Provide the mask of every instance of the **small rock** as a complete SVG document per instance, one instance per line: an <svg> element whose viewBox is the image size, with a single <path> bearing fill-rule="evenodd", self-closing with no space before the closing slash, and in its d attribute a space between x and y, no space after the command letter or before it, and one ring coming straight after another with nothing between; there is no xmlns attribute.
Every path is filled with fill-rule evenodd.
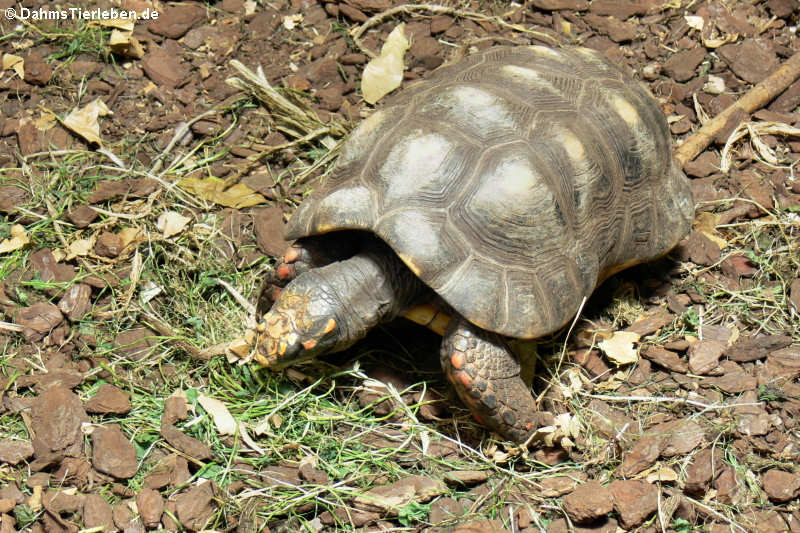
<svg viewBox="0 0 800 533"><path fill-rule="evenodd" d="M79 205L71 207L66 216L77 228L85 228L95 220L98 216L97 212L86 205Z"/></svg>
<svg viewBox="0 0 800 533"><path fill-rule="evenodd" d="M88 413L103 414L127 414L131 409L131 405L129 395L113 385L106 383L100 387L95 395L90 400L86 402L85 408Z"/></svg>
<svg viewBox="0 0 800 533"><path fill-rule="evenodd" d="M196 24L206 19L206 11L204 5L190 4L181 4L179 5L166 5L160 11L158 18L151 22L146 28L151 32L172 39L178 39L187 33L190 28Z"/></svg>
<svg viewBox="0 0 800 533"><path fill-rule="evenodd" d="M614 508L619 516L621 527L629 530L641 524L652 514L658 510L658 488L642 480L618 480L611 483L607 489L612 493Z"/></svg>
<svg viewBox="0 0 800 533"><path fill-rule="evenodd" d="M719 360L726 348L725 344L718 341L706 340L696 342L690 346L688 351L689 361L688 366L690 371L694 374L700 375L707 374L718 366Z"/></svg>
<svg viewBox="0 0 800 533"><path fill-rule="evenodd" d="M557 498L562 496L571 492L576 488L577 484L576 480L566 476L552 476L538 480L537 492L541 497L548 498Z"/></svg>
<svg viewBox="0 0 800 533"><path fill-rule="evenodd" d="M137 327L120 332L113 341L115 352L134 361L138 361L150 355L158 342L156 338L157 334L148 328L144 327Z"/></svg>
<svg viewBox="0 0 800 533"><path fill-rule="evenodd" d="M362 495L356 495L354 502L363 509L396 516L400 509L413 502L424 503L447 491L446 487L440 481L418 475L407 477L388 485L379 486L371 489Z"/></svg>
<svg viewBox="0 0 800 533"><path fill-rule="evenodd" d="M699 265L710 266L716 263L721 258L721 251L719 245L710 239L704 234L698 230L693 230L688 239L686 246L686 252L690 260Z"/></svg>
<svg viewBox="0 0 800 533"><path fill-rule="evenodd" d="M786 472L776 469L771 469L763 474L763 487L769 498L772 502L783 503L787 502L797 497L800 493L800 476L792 473Z"/></svg>
<svg viewBox="0 0 800 533"><path fill-rule="evenodd" d="M36 398L31 409L31 426L36 437L33 441L34 453L37 459L47 461L54 456L77 457L81 450L83 441L81 425L90 421L84 409L80 398L70 390L64 387L55 386L46 390Z"/></svg>
<svg viewBox="0 0 800 533"><path fill-rule="evenodd" d="M452 26L454 22L454 18L450 16L446 15L437 15L432 18L430 22L430 32L435 35L446 31Z"/></svg>
<svg viewBox="0 0 800 533"><path fill-rule="evenodd" d="M330 111L338 111L344 101L344 98L342 92L344 85L340 83L335 83L325 88L317 90L315 94L319 101L319 106L323 109Z"/></svg>
<svg viewBox="0 0 800 533"><path fill-rule="evenodd" d="M758 271L757 264L748 257L741 255L732 255L723 260L720 266L722 271L726 276L737 280L742 277L746 278L753 277Z"/></svg>
<svg viewBox="0 0 800 533"><path fill-rule="evenodd" d="M732 467L725 467L714 481L713 485L717 492L716 500L722 503L729 505L740 505L746 503L749 499L747 484L736 472Z"/></svg>
<svg viewBox="0 0 800 533"><path fill-rule="evenodd" d="M92 462L95 469L119 479L128 479L136 474L138 467L137 457L135 447L116 424L98 427L92 432L93 455Z"/></svg>
<svg viewBox="0 0 800 533"><path fill-rule="evenodd" d="M43 506L50 512L56 515L64 513L72 513L83 508L84 496L81 494L72 494L59 490L50 489L43 495L42 500Z"/></svg>
<svg viewBox="0 0 800 533"><path fill-rule="evenodd" d="M451 471L444 474L444 481L448 484L458 486L472 486L487 481L488 477L487 473L484 471Z"/></svg>
<svg viewBox="0 0 800 533"><path fill-rule="evenodd" d="M189 72L177 56L171 54L167 51L152 42L148 47L148 51L141 61L142 68L147 76L155 83L170 88L176 88L188 78Z"/></svg>
<svg viewBox="0 0 800 533"><path fill-rule="evenodd" d="M641 355L645 358L669 370L683 374L685 374L688 370L688 363L676 353L657 346L648 346L645 350L641 351Z"/></svg>
<svg viewBox="0 0 800 533"><path fill-rule="evenodd" d="M706 57L705 47L698 46L692 49L685 50L671 56L664 64L664 72L675 81L684 82L689 80L695 76L695 70Z"/></svg>
<svg viewBox="0 0 800 533"><path fill-rule="evenodd" d="M630 41L636 38L637 34L636 27L632 24L621 21L613 17L604 17L591 13L584 16L584 20L592 27L596 29L599 33L607 35L613 41L617 43Z"/></svg>
<svg viewBox="0 0 800 533"><path fill-rule="evenodd" d="M789 297L790 302L794 307L796 312L800 313L800 278L796 278L798 279L793 280L790 286Z"/></svg>
<svg viewBox="0 0 800 533"><path fill-rule="evenodd" d="M121 238L117 235L108 231L104 231L97 238L94 248L95 253L98 255L109 258L114 258L118 256L122 250L123 246Z"/></svg>
<svg viewBox="0 0 800 533"><path fill-rule="evenodd" d="M703 178L720 171L719 170L721 163L720 157L712 151L706 151L701 154L692 161L686 163L683 168L687 175L697 178Z"/></svg>
<svg viewBox="0 0 800 533"><path fill-rule="evenodd" d="M572 521L579 523L586 523L604 516L613 510L613 498L611 492L605 487L594 481L590 481L578 486L572 493L564 497L563 502L563 508Z"/></svg>
<svg viewBox="0 0 800 533"><path fill-rule="evenodd" d="M718 48L717 53L730 67L737 76L750 83L755 84L760 82L780 66L780 62L773 51L759 39L750 38L735 44L727 44Z"/></svg>
<svg viewBox="0 0 800 533"><path fill-rule="evenodd" d="M661 454L665 447L667 442L666 436L661 435L654 436L646 436L639 439L632 447L625 456L619 468L620 474L625 477L631 477L645 470L653 465Z"/></svg>
<svg viewBox="0 0 800 533"><path fill-rule="evenodd" d="M694 420L680 420L661 424L648 431L648 434L663 435L666 437L661 455L662 457L684 456L690 453L703 442L705 435L703 428Z"/></svg>
<svg viewBox="0 0 800 533"><path fill-rule="evenodd" d="M339 4L338 6L340 14L354 22L358 23L362 23L368 20L368 16L362 11L356 8L346 4Z"/></svg>
<svg viewBox="0 0 800 533"><path fill-rule="evenodd" d="M112 507L101 494L91 493L86 496L83 505L83 524L85 528L91 528L104 527L103 531L111 532L115 530L113 519Z"/></svg>
<svg viewBox="0 0 800 533"><path fill-rule="evenodd" d="M16 323L23 328L22 334L27 342L37 341L40 340L61 324L64 318L58 307L48 302L42 302L19 310L16 317Z"/></svg>
<svg viewBox="0 0 800 533"><path fill-rule="evenodd" d="M164 508L164 501L160 493L155 490L148 488L143 488L136 497L136 502L140 515L142 521L147 528L155 528L160 524L162 515Z"/></svg>
<svg viewBox="0 0 800 533"><path fill-rule="evenodd" d="M692 463L688 468L685 483L685 490L688 494L697 495L703 495L707 491L714 476L718 471L720 460L720 451L711 448L707 448L700 451L695 455Z"/></svg>
<svg viewBox="0 0 800 533"><path fill-rule="evenodd" d="M655 333L664 326L671 323L674 318L673 314L665 311L662 309L655 313L642 319L638 320L625 329L625 331L636 333L643 337Z"/></svg>
<svg viewBox="0 0 800 533"><path fill-rule="evenodd" d="M33 456L34 452L33 446L30 441L14 439L4 439L0 441L0 463L8 464L13 466Z"/></svg>
<svg viewBox="0 0 800 533"><path fill-rule="evenodd" d="M583 11L589 9L589 2L586 0L532 0L531 4L538 9L549 11L561 10L578 11Z"/></svg>
<svg viewBox="0 0 800 533"><path fill-rule="evenodd" d="M498 520L482 519L478 520L474 520L456 525L453 529L450 530L450 533L483 533L487 532L498 533L512 533L504 527L502 521Z"/></svg>
<svg viewBox="0 0 800 533"><path fill-rule="evenodd" d="M738 362L749 362L758 360L766 357L769 353L791 345L791 337L778 335L767 335L754 338L741 338L734 344L726 348L724 354L728 359Z"/></svg>
<svg viewBox="0 0 800 533"><path fill-rule="evenodd" d="M32 51L24 60L24 78L27 83L42 86L47 84L50 80L53 74L53 70L48 63L46 63L41 54Z"/></svg>
<svg viewBox="0 0 800 533"><path fill-rule="evenodd" d="M210 518L216 511L216 507L213 482L208 481L199 485L193 487L187 491L180 494L175 497L176 513L181 524L188 529L192 531L198 531L202 530Z"/></svg>
<svg viewBox="0 0 800 533"><path fill-rule="evenodd" d="M313 83L318 86L324 86L325 84L342 82L338 63L333 58L325 57L315 61L308 66L306 70L306 77Z"/></svg>
<svg viewBox="0 0 800 533"><path fill-rule="evenodd" d="M659 0L628 0L624 2L617 0L593 0L590 7L591 12L601 15L606 15L615 17L620 20L624 20L634 15L644 15L653 10L659 9L662 4Z"/></svg>
<svg viewBox="0 0 800 533"><path fill-rule="evenodd" d="M800 375L800 346L787 346L789 347L774 351L769 354L765 365L767 373L773 377L780 377L790 380Z"/></svg>
<svg viewBox="0 0 800 533"><path fill-rule="evenodd" d="M196 439L185 434L173 426L162 424L161 429L161 434L167 442L178 450L195 459L201 461L210 459L212 456L210 447L206 444Z"/></svg>
<svg viewBox="0 0 800 533"><path fill-rule="evenodd" d="M58 304L58 309L72 321L77 321L84 317L91 307L90 303L91 287L83 283L79 283L69 287L60 300Z"/></svg>
<svg viewBox="0 0 800 533"><path fill-rule="evenodd" d="M14 212L18 207L23 206L29 202L31 198L27 190L21 188L16 186L6 185L8 186L0 186L0 213L10 214Z"/></svg>
<svg viewBox="0 0 800 533"><path fill-rule="evenodd" d="M450 521L458 517L463 515L465 511L464 506L451 497L442 497L436 499L431 505L429 520L431 524L435 525L445 521Z"/></svg>

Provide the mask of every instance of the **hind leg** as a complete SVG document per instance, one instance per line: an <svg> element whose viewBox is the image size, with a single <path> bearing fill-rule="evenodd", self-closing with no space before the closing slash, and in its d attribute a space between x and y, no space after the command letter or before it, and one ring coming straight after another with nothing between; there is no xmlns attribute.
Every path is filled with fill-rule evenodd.
<svg viewBox="0 0 800 533"><path fill-rule="evenodd" d="M355 241L347 231L340 234L332 234L308 237L299 239L292 244L278 261L262 287L257 307L259 316L270 309L285 286L303 272L351 257L357 251Z"/></svg>
<svg viewBox="0 0 800 533"><path fill-rule="evenodd" d="M503 337L486 331L457 316L452 319L442 343L441 360L443 369L462 401L468 406L476 420L510 440L521 444L539 427L552 423L552 415L538 411L530 390L521 377L521 368Z"/></svg>

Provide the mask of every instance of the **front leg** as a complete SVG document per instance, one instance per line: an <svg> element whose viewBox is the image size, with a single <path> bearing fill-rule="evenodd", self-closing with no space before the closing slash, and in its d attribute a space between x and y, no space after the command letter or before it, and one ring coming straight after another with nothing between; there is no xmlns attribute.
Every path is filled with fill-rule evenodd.
<svg viewBox="0 0 800 533"><path fill-rule="evenodd" d="M520 366L503 337L486 331L458 316L453 318L445 334L441 350L441 361L443 370L459 396L472 412L475 419L509 440L522 443L538 428L552 422L552 415L538 411L531 392L522 379Z"/></svg>

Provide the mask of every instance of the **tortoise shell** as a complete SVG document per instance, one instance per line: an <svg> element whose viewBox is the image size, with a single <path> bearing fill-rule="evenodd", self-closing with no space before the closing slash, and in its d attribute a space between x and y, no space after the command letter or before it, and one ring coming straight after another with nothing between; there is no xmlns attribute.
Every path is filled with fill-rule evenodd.
<svg viewBox="0 0 800 533"><path fill-rule="evenodd" d="M573 318L584 298L606 277L624 268L662 256L688 232L694 212L689 181L672 159L669 129L657 102L641 84L594 51L579 48L557 50L535 46L492 48L437 70L431 77L407 89L360 124L343 145L336 167L318 189L299 207L287 226L287 238L292 239L346 229L367 230L388 243L405 264L467 320L485 329L516 338L535 338L555 331Z"/></svg>

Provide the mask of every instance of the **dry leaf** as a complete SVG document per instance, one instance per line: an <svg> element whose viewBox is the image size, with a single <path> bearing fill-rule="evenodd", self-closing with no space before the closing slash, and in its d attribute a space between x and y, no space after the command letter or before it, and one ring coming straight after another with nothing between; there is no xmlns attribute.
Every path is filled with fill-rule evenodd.
<svg viewBox="0 0 800 533"><path fill-rule="evenodd" d="M684 18L687 23L689 27L702 32L704 25L704 20L701 16L689 15L685 15Z"/></svg>
<svg viewBox="0 0 800 533"><path fill-rule="evenodd" d="M260 194L255 192L244 184L236 184L227 189L224 189L225 181L215 177L210 177L204 179L189 177L181 180L178 184L181 188L196 195L205 200L219 204L227 207L240 208L250 207L264 203L266 203L266 199Z"/></svg>
<svg viewBox="0 0 800 533"><path fill-rule="evenodd" d="M109 42L109 46L112 52L122 56L136 59L140 59L146 54L140 42L134 37L132 32L122 31L115 29L112 32Z"/></svg>
<svg viewBox="0 0 800 533"><path fill-rule="evenodd" d="M46 131L50 129L55 126L56 122L56 117L51 113L43 111L37 119L32 122L38 131Z"/></svg>
<svg viewBox="0 0 800 533"><path fill-rule="evenodd" d="M18 224L16 224L11 227L10 233L10 237L0 242L0 253L7 253L21 248L30 242L24 227Z"/></svg>
<svg viewBox="0 0 800 533"><path fill-rule="evenodd" d="M715 243L722 249L728 246L728 243L716 229L716 227L718 220L718 215L710 212L700 212L695 216L694 227Z"/></svg>
<svg viewBox="0 0 800 533"><path fill-rule="evenodd" d="M678 480L678 476L676 472L671 468L667 467L663 467L658 470L653 472L648 475L646 479L648 483L654 483L658 481L663 482L673 482Z"/></svg>
<svg viewBox="0 0 800 533"><path fill-rule="evenodd" d="M622 365L635 362L639 359L637 351L634 347L634 343L640 339L640 335L633 332L617 331L612 335L610 339L605 339L599 342L598 346L606 355L611 361L618 365Z"/></svg>
<svg viewBox="0 0 800 533"><path fill-rule="evenodd" d="M198 397L198 402L203 408L212 418L216 427L218 432L223 435L235 435L237 424L235 420L224 403L216 399L200 394Z"/></svg>
<svg viewBox="0 0 800 533"><path fill-rule="evenodd" d="M371 60L366 66L362 76L361 88L364 100L371 104L375 103L388 93L399 87L403 79L404 61L404 55L410 44L404 33L405 24L401 23L390 33L381 50L380 56Z"/></svg>
<svg viewBox="0 0 800 533"><path fill-rule="evenodd" d="M67 254L65 258L66 260L70 260L78 256L87 256L93 247L95 239L93 237L89 239L79 239L69 244L67 248Z"/></svg>
<svg viewBox="0 0 800 533"><path fill-rule="evenodd" d="M102 19L90 22L89 25L97 24L102 26L109 27L129 32L133 31L135 22L134 19L126 18L113 18L108 19Z"/></svg>
<svg viewBox="0 0 800 533"><path fill-rule="evenodd" d="M702 39L703 44L706 48L713 49L717 48L725 44L735 42L738 38L738 34L730 34L721 38Z"/></svg>
<svg viewBox="0 0 800 533"><path fill-rule="evenodd" d="M283 25L285 29L290 30L294 29L298 25L303 21L303 15L298 13L298 14L284 16L283 21Z"/></svg>
<svg viewBox="0 0 800 533"><path fill-rule="evenodd" d="M24 59L21 57L16 55L5 53L7 54L3 54L2 62L2 66L3 70L13 69L20 78L24 78Z"/></svg>
<svg viewBox="0 0 800 533"><path fill-rule="evenodd" d="M191 219L173 211L169 211L161 214L158 218L156 226L162 233L164 238L169 238L182 232Z"/></svg>
<svg viewBox="0 0 800 533"><path fill-rule="evenodd" d="M102 146L102 142L99 135L100 131L98 117L112 114L103 101L98 98L80 109L76 108L65 117L64 122L65 126L90 142L94 142Z"/></svg>
<svg viewBox="0 0 800 533"><path fill-rule="evenodd" d="M140 237L142 233L140 228L134 227L125 227L120 230L117 234L121 241L123 249L125 248L130 244Z"/></svg>

